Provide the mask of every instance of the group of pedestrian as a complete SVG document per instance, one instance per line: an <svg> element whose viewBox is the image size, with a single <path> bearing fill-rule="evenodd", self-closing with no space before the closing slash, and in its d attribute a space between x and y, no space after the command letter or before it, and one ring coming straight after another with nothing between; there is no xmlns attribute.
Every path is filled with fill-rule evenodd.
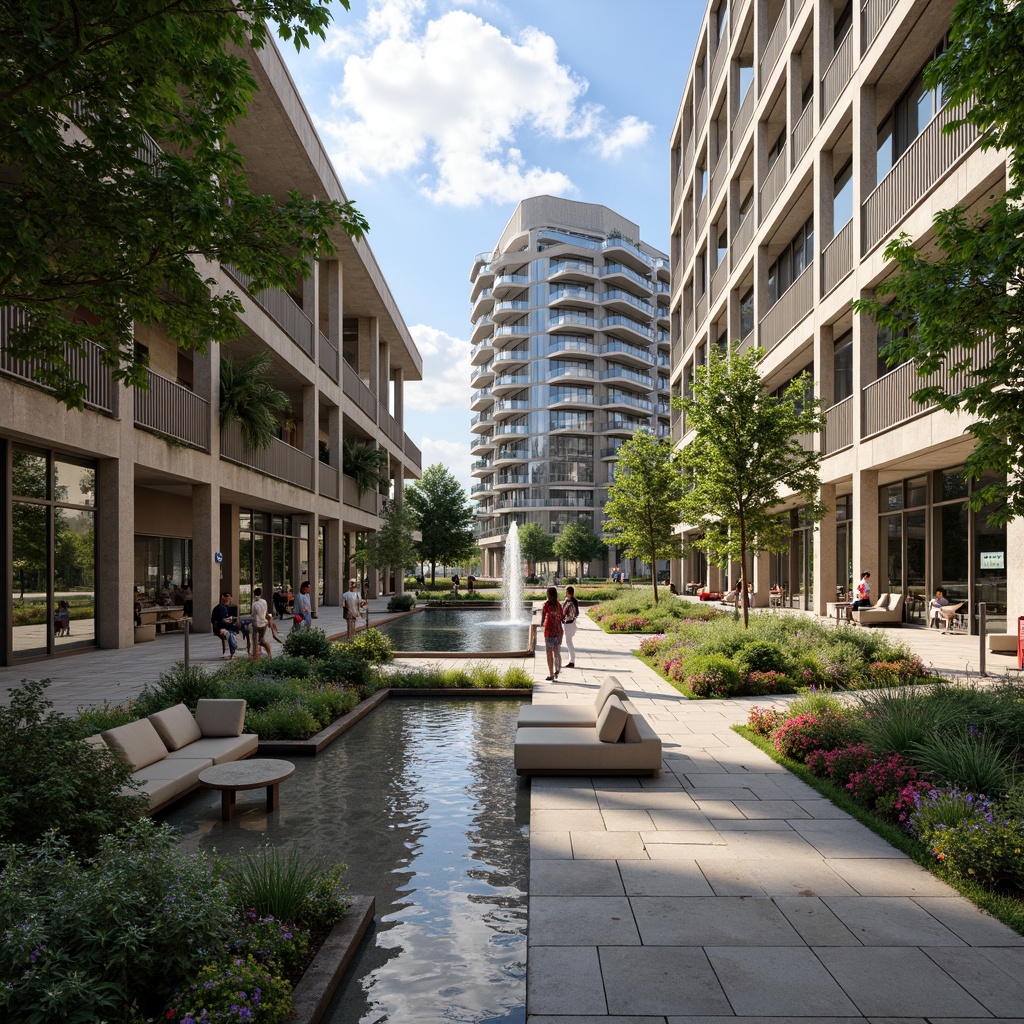
<svg viewBox="0 0 1024 1024"><path fill-rule="evenodd" d="M271 647L266 635L268 629L277 643L283 643L260 586L253 590L249 619L242 618L230 592L224 592L211 614L211 623L214 633L222 640L222 649L230 661L234 658L238 647L237 635L241 631L252 659L258 658L261 650L265 650L267 657L272 657ZM309 581L303 581L294 603L293 628L310 628L312 615Z"/></svg>
<svg viewBox="0 0 1024 1024"><path fill-rule="evenodd" d="M547 588L547 599L542 609L542 620L548 671L547 680L551 681L558 677L562 668L561 645L565 641L569 655L569 660L565 667L575 669L575 651L573 640L576 631L579 612L579 606L573 586L567 586L565 600L560 603L557 588L552 586Z"/></svg>

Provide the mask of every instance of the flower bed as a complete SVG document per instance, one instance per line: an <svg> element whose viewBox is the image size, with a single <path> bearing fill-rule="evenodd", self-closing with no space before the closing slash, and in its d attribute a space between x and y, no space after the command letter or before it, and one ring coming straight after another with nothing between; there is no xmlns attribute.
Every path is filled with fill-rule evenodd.
<svg viewBox="0 0 1024 1024"><path fill-rule="evenodd" d="M654 602L652 592L646 589L638 589L615 595L611 600L603 600L587 613L608 633L662 633L686 622L704 622L721 617L722 613L715 609L685 601L678 600L665 589L658 591L661 595L658 602Z"/></svg>

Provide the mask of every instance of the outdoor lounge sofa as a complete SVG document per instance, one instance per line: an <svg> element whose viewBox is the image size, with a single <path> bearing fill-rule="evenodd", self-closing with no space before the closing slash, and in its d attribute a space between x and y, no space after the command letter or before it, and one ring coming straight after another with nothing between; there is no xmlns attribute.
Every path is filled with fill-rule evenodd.
<svg viewBox="0 0 1024 1024"><path fill-rule="evenodd" d="M643 716L630 703L613 694L609 696L593 726L528 726L517 729L514 751L515 767L518 775L558 775L565 776L620 775L636 776L657 774L661 767L662 744L660 739Z"/></svg>
<svg viewBox="0 0 1024 1024"><path fill-rule="evenodd" d="M518 728L537 727L595 727L600 712L610 696L617 695L621 701L626 699L625 691L616 677L611 676L601 686L593 702L585 704L532 704L522 706L519 711Z"/></svg>
<svg viewBox="0 0 1024 1024"><path fill-rule="evenodd" d="M257 751L258 735L242 733L246 704L245 699L200 699L194 717L182 703L139 720L108 730L87 739L92 746L108 746L134 769L132 779L140 784L138 790L125 789L126 794L139 793L148 796L150 813L158 811L199 786L198 773L215 764L244 759Z"/></svg>
<svg viewBox="0 0 1024 1024"><path fill-rule="evenodd" d="M902 626L904 595L884 593L880 595L879 600L871 607L851 611L850 616L855 623L864 626L889 625Z"/></svg>

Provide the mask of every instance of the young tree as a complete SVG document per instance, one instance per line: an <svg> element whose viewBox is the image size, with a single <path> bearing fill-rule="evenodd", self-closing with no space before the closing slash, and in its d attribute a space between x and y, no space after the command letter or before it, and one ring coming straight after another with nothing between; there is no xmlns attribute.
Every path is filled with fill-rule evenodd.
<svg viewBox="0 0 1024 1024"><path fill-rule="evenodd" d="M425 468L421 481L410 483L405 492L406 504L413 513L416 525L423 538L416 546L421 556L431 567L431 584L435 582L437 564L456 564L474 557L477 550L472 528L474 513L465 491L451 472L439 463Z"/></svg>
<svg viewBox="0 0 1024 1024"><path fill-rule="evenodd" d="M792 537L788 514L779 511L783 488L802 497L805 513L816 522L826 511L818 500L820 453L804 446L803 439L824 427L819 401L811 394L812 380L805 372L787 384L781 398L765 392L758 365L763 352L757 348L740 355L735 346L726 356L713 349L708 364L696 369L692 398L678 402L696 436L680 453L689 486L681 502L684 521L704 530L694 544L705 550L714 563L724 567L733 560L741 565L742 594L747 594L748 575L747 552L786 550ZM743 600L743 622L748 625L748 607Z"/></svg>
<svg viewBox="0 0 1024 1024"><path fill-rule="evenodd" d="M924 70L926 88L941 86L947 106L966 104L966 114L946 127L948 132L967 122L980 129L982 147L1009 149L1007 190L979 215L969 215L959 206L935 214L934 251L922 256L905 233L889 243L884 255L898 266L896 274L884 282L876 299L854 302L854 309L893 331L893 340L883 352L891 366L912 359L923 381L913 397L951 412L962 411L978 418L967 429L978 441L965 463L965 476L976 481L992 471L999 479L974 490L968 504L976 511L992 505L989 522L999 526L1024 513L1024 347L1021 343L1024 314L1024 55L1020 43L1024 35L1024 6L1004 0L960 0L952 15L948 50Z"/></svg>
<svg viewBox="0 0 1024 1024"><path fill-rule="evenodd" d="M370 539L368 545L368 564L378 569L390 568L402 574L408 566L415 565L416 547L413 537L413 517L408 508L388 499L384 504L381 527Z"/></svg>
<svg viewBox="0 0 1024 1024"><path fill-rule="evenodd" d="M566 525L554 541L554 553L568 563L577 562L577 577L583 578L583 564L604 556L606 546L599 535L594 532L589 526L581 522L574 522Z"/></svg>
<svg viewBox="0 0 1024 1024"><path fill-rule="evenodd" d="M95 343L117 379L139 387L149 386L145 359L135 346L134 324L160 324L179 347L203 351L210 341L225 342L242 335L238 295L211 291L205 261L232 263L250 278L253 292L272 286L291 288L310 272L310 258L332 253L339 233L362 237L367 222L351 203L257 194L248 183L243 157L231 141L232 127L243 118L259 87L245 53L265 47L272 29L301 49L312 35L323 37L331 17L328 0L139 0L118 4L94 0L35 0L0 6L0 221L6 228L0 252L0 304L22 311L9 340L13 356L43 361L36 376L71 407L81 407L84 385L76 379L68 356Z"/></svg>
<svg viewBox="0 0 1024 1024"><path fill-rule="evenodd" d="M615 482L610 487L604 511L609 530L633 551L645 558L655 567L658 559L675 557L679 554L680 543L674 529L682 520L682 482L680 458L668 439L658 439L647 431L641 431L619 448ZM654 600L658 601L657 572L652 573Z"/></svg>
<svg viewBox="0 0 1024 1024"><path fill-rule="evenodd" d="M538 562L547 561L554 557L554 540L551 535L547 534L539 523L528 523L518 528L521 553L527 565L527 575L535 575L535 567Z"/></svg>

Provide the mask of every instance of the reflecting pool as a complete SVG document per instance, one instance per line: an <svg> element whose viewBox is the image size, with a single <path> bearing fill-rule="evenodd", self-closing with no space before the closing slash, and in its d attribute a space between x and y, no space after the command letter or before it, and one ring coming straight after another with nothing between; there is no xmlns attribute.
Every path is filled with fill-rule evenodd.
<svg viewBox="0 0 1024 1024"><path fill-rule="evenodd" d="M529 639L529 614L524 622L501 621L502 615L500 608L493 606L486 609L457 610L453 609L427 609L375 627L390 638L397 652L475 652L488 653L526 651Z"/></svg>
<svg viewBox="0 0 1024 1024"><path fill-rule="evenodd" d="M199 792L162 816L180 829L184 846L217 851L224 855L269 845L347 863L350 892L376 896L376 918L325 1019L333 1024L415 1024L438 1021L520 1024L525 1020L526 917L529 858L529 790L518 786L511 757L519 700L388 700L316 758L292 758L297 773L281 785L280 808L267 816L261 790L239 794L237 818L221 822L219 793Z"/></svg>

